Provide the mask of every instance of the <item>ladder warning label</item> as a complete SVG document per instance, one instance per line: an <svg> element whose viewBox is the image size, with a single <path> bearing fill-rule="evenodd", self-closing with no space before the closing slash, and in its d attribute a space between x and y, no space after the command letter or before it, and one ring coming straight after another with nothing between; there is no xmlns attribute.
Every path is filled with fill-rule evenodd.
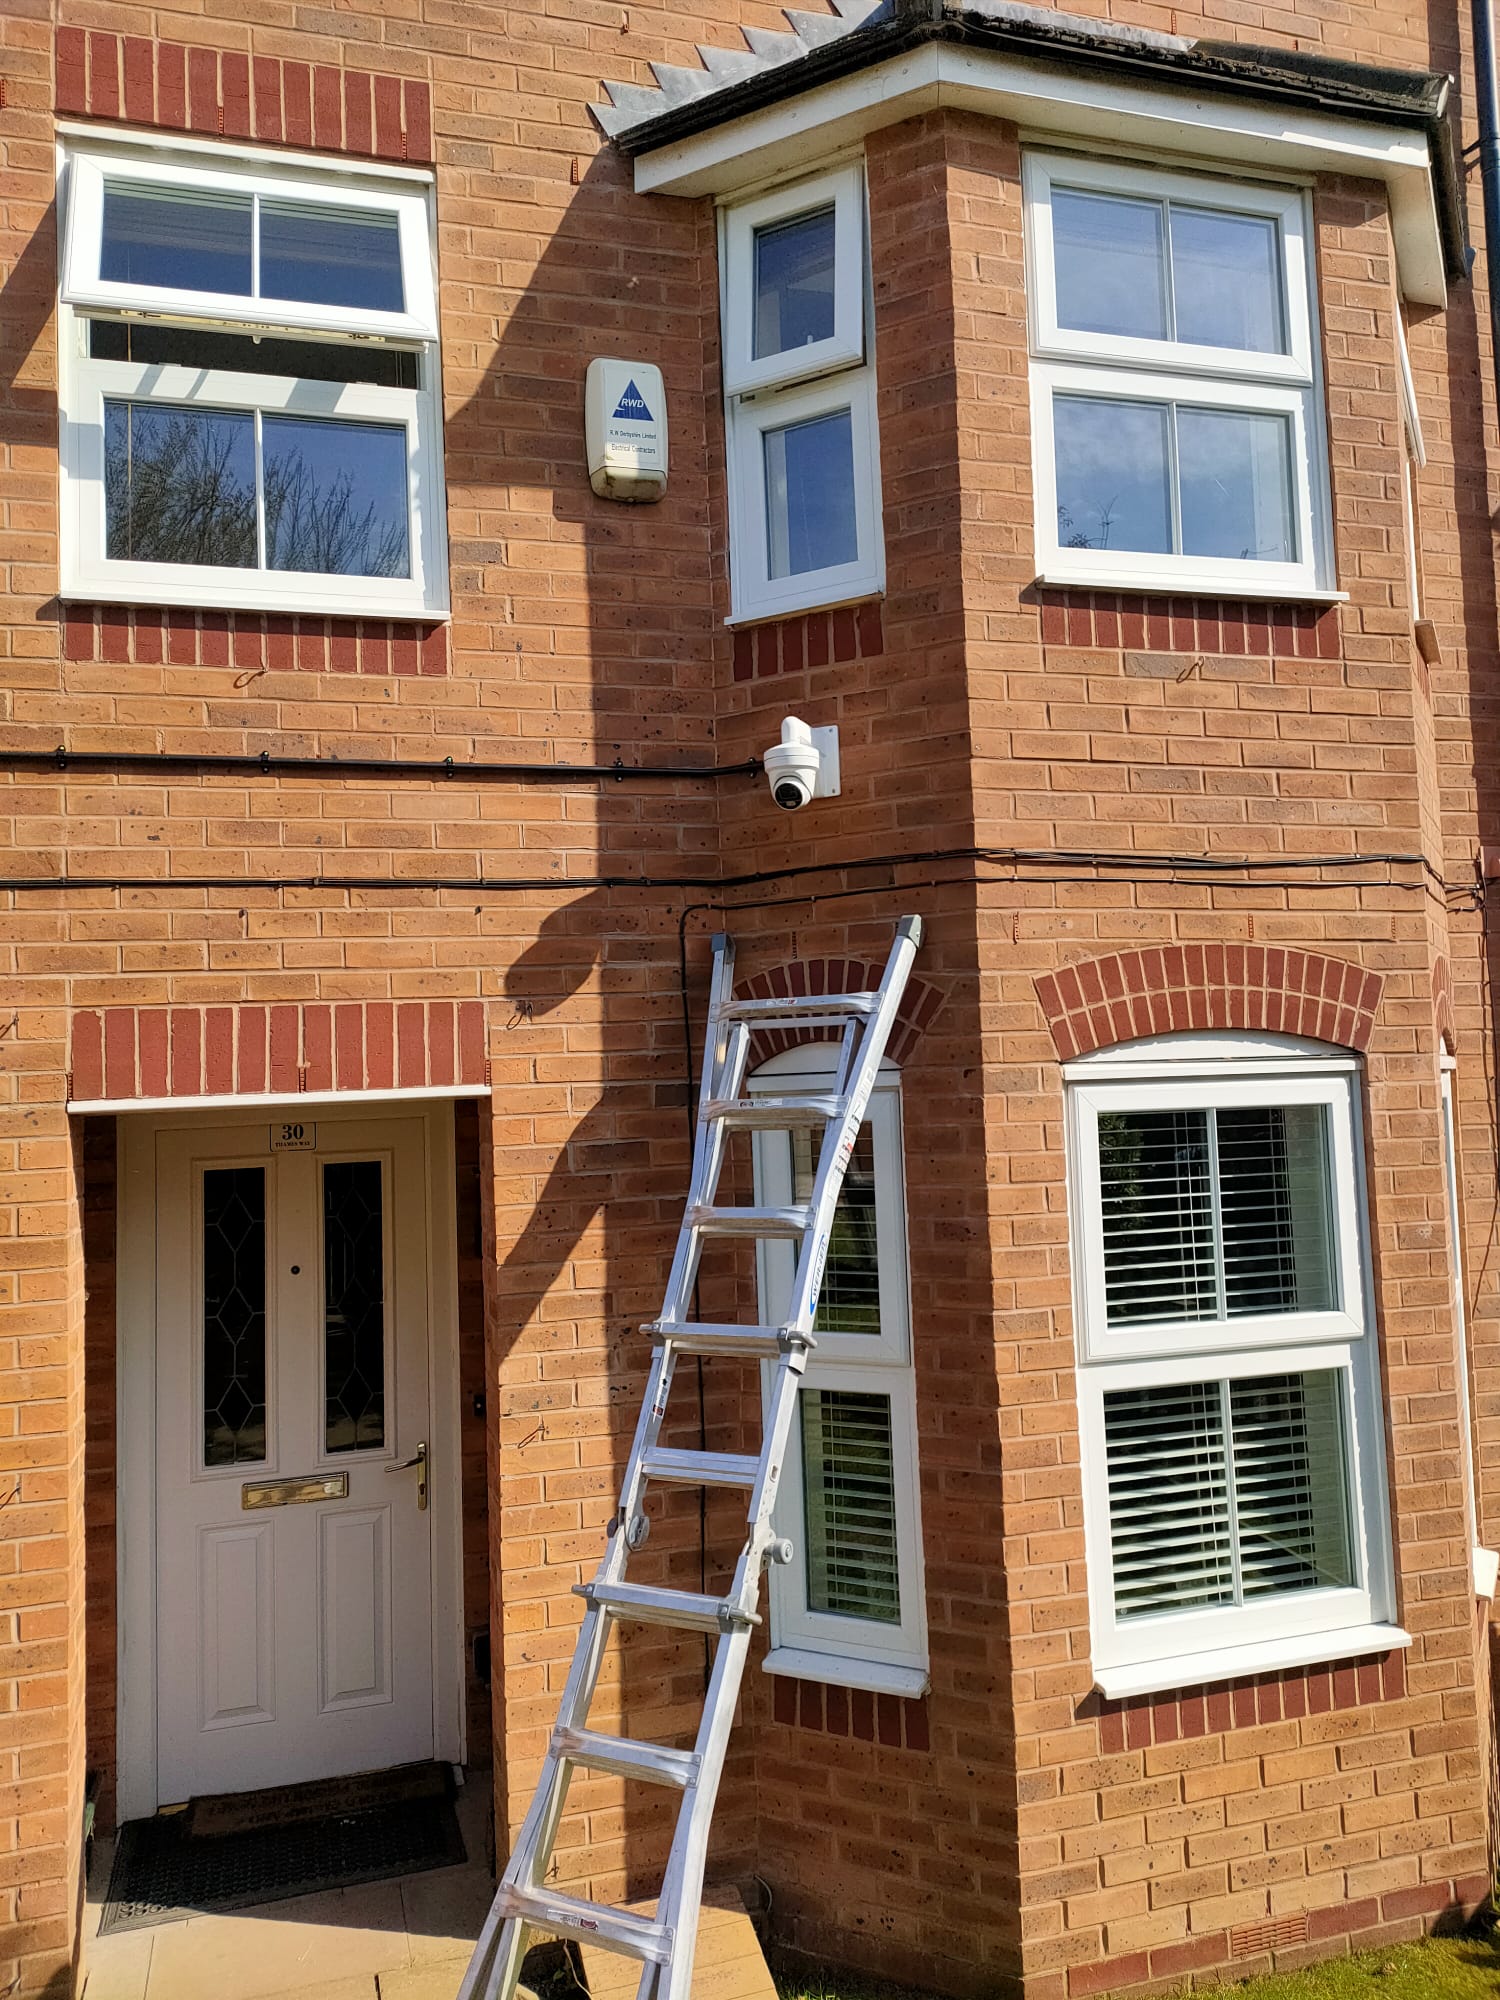
<svg viewBox="0 0 1500 2000"><path fill-rule="evenodd" d="M625 388L613 413L614 420L624 420L647 423L655 421L632 376Z"/></svg>

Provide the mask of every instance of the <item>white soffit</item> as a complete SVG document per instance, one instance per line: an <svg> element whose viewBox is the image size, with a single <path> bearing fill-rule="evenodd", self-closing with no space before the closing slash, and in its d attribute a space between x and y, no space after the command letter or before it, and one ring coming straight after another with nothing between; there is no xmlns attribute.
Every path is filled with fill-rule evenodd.
<svg viewBox="0 0 1500 2000"><path fill-rule="evenodd" d="M1388 189L1401 295L1422 305L1443 306L1448 298L1445 265L1426 136L1411 128L1315 113L1213 92L1120 83L1054 64L932 43L635 158L636 191L680 196L727 195L816 164L875 131L939 108L967 110L1012 121L1040 138L1129 147L1150 157L1181 157L1213 164L1239 163L1267 173L1333 172L1383 181Z"/></svg>

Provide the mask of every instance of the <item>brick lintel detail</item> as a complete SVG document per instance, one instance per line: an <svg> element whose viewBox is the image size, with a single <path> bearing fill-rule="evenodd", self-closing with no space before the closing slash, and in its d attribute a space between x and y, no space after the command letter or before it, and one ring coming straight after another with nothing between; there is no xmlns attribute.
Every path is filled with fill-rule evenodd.
<svg viewBox="0 0 1500 2000"><path fill-rule="evenodd" d="M1233 1029L1294 1035L1363 1051L1368 1045L1383 986L1383 977L1344 960L1283 946L1214 944L1147 948L1074 963L1033 982L1059 1056L1065 1060L1112 1044L1157 1034L1190 1030Z"/></svg>
<svg viewBox="0 0 1500 2000"><path fill-rule="evenodd" d="M69 1099L82 1104L162 1099L341 1091L362 1092L480 1086L488 1082L485 1003L478 1000L429 1000L106 1008L79 1010L72 1020Z"/></svg>

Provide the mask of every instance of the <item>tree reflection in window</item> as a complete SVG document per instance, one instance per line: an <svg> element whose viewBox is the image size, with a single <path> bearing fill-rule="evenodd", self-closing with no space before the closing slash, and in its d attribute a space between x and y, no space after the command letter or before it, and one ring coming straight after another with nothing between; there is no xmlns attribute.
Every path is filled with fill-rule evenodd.
<svg viewBox="0 0 1500 2000"><path fill-rule="evenodd" d="M378 1161L324 1163L323 1175L325 1342L325 1444L329 1453L376 1448L385 1442L385 1339L382 1168Z"/></svg>

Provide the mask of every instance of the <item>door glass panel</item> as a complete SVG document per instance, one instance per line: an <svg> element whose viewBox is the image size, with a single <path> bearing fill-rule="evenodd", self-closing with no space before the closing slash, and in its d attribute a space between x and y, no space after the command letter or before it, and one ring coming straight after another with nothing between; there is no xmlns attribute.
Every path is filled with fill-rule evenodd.
<svg viewBox="0 0 1500 2000"><path fill-rule="evenodd" d="M263 1167L206 1170L203 1185L203 1411L204 1465L211 1467L261 1462L266 1459L266 1176Z"/></svg>
<svg viewBox="0 0 1500 2000"><path fill-rule="evenodd" d="M324 1163L323 1172L325 1447L330 1453L383 1447L385 1440L385 1327L382 1168L378 1161Z"/></svg>

